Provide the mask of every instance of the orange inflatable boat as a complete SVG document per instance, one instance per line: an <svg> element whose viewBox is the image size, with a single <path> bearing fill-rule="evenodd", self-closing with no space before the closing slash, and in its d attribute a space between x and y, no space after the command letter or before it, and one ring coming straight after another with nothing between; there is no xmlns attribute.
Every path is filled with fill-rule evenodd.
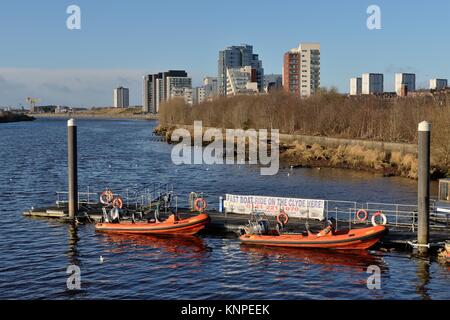
<svg viewBox="0 0 450 320"><path fill-rule="evenodd" d="M269 246L285 247L308 248L322 248L329 249L352 250L363 250L368 249L377 243L385 233L387 230L385 226L380 225L371 227L334 232L321 232L317 234L279 234L275 232L266 235L250 234L245 234L240 236L241 242L247 244Z"/></svg>
<svg viewBox="0 0 450 320"><path fill-rule="evenodd" d="M202 213L197 216L185 219L177 219L174 215L170 215L167 220L160 222L135 222L105 223L98 223L95 227L97 231L113 233L130 234L162 234L169 235L173 234L182 235L192 235L197 233L205 227L209 223L210 219L209 215L205 213Z"/></svg>

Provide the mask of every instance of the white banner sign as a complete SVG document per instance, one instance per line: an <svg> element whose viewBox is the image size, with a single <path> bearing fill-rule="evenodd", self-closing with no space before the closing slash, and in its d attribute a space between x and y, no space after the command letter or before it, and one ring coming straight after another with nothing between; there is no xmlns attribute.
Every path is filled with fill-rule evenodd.
<svg viewBox="0 0 450 320"><path fill-rule="evenodd" d="M226 197L224 203L225 212L231 212L241 214L249 214L252 212L263 212L267 215L275 216L279 214L282 209L290 217L308 218L320 220L324 220L324 214L325 200L319 200L275 197L259 196L237 195L226 194Z"/></svg>

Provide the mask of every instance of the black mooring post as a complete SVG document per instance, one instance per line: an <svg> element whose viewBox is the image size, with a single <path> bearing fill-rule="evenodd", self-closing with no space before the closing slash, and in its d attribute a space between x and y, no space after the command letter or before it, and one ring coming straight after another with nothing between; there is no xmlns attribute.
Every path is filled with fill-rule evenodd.
<svg viewBox="0 0 450 320"><path fill-rule="evenodd" d="M68 199L69 219L74 220L77 213L78 207L78 192L77 163L77 129L76 124L74 119L70 119L67 124L68 128Z"/></svg>
<svg viewBox="0 0 450 320"><path fill-rule="evenodd" d="M419 251L426 252L429 241L429 216L430 194L430 138L431 124L423 120L418 126L418 231L417 240L419 247Z"/></svg>

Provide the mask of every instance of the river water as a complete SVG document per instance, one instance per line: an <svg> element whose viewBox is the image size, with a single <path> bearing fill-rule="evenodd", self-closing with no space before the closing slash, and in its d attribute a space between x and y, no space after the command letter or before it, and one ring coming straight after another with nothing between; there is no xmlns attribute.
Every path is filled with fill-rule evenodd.
<svg viewBox="0 0 450 320"><path fill-rule="evenodd" d="M33 122L0 124L0 298L7 299L274 299L450 299L450 268L431 259L420 259L404 252L385 252L371 251L365 254L353 254L300 250L269 250L241 246L235 237L223 237L207 235L180 240L149 237L111 236L95 233L93 225L79 225L76 230L71 226L54 221L22 217L23 211L34 206L51 205L55 200L55 190L66 190L66 121L55 119L40 119ZM259 168L253 166L223 165L193 165L175 166L170 159L171 146L151 139L152 130L156 123L147 121L78 120L79 155L79 181L80 191L88 186L121 190L140 187L155 182L173 182L177 192L186 196L191 191L202 191L206 193L210 204L218 203L218 196L228 193L285 196L325 199L398 203L414 203L416 198L416 182L401 178L386 178L368 173L329 169L282 169L277 176L259 176ZM81 290L73 291L67 289L67 267L74 264L81 268ZM371 290L367 289L367 268L370 264L381 268L381 289Z"/></svg>

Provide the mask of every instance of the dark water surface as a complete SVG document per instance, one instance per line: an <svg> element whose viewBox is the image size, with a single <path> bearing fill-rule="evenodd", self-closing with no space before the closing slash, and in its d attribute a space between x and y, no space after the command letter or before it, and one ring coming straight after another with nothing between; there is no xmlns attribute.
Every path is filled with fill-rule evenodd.
<svg viewBox="0 0 450 320"><path fill-rule="evenodd" d="M66 121L41 119L31 123L0 124L0 298L79 299L107 298L138 299L422 299L450 299L450 268L431 260L415 258L406 253L392 253L372 252L364 254L349 254L317 251L264 249L241 246L235 237L204 236L182 239L169 239L149 237L111 236L95 233L93 225L79 225L76 232L71 226L54 221L31 219L22 216L22 211L34 206L51 205L55 200L55 190L66 190ZM282 170L275 177L260 176L258 167L220 165L174 166L170 158L171 147L165 143L152 141L151 136L155 122L135 121L79 120L78 124L79 140L79 178L80 192L89 185L99 188L110 187L116 190L139 187L154 182L173 182L178 193L185 195L191 191L204 191L213 206L218 200L218 196L227 193L272 195L341 200L406 203L415 203L416 185L414 181L400 178L385 178L370 174L341 170L308 169ZM81 268L81 291L68 291L66 269L73 263ZM368 265L377 265L382 269L381 290L367 290Z"/></svg>

